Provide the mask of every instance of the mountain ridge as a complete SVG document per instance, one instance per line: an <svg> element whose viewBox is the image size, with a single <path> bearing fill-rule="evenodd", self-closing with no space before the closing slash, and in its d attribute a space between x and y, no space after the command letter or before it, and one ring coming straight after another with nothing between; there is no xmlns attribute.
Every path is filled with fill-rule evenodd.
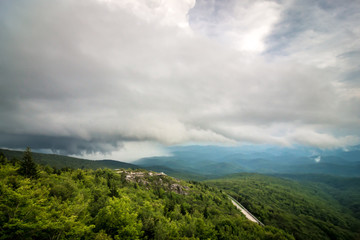
<svg viewBox="0 0 360 240"><path fill-rule="evenodd" d="M68 167L76 169L79 168L91 168L89 169L108 168L113 169L120 168L140 168L137 165L129 163L118 161L106 159L102 160L92 160L86 159L54 154L40 153L34 152L32 154L35 162L39 164L46 165L60 169L61 168ZM0 153L1 152L9 159L15 158L20 159L23 157L23 151L3 149L0 149Z"/></svg>

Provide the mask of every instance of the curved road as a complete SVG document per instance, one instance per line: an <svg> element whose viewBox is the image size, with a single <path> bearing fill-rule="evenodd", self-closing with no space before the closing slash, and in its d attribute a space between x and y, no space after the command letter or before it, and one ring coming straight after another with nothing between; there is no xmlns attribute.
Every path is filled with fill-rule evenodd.
<svg viewBox="0 0 360 240"><path fill-rule="evenodd" d="M254 216L244 207L236 200L229 195L228 196L229 198L233 204L234 205L245 215L247 219L258 224L262 226L264 226L265 225L261 222Z"/></svg>

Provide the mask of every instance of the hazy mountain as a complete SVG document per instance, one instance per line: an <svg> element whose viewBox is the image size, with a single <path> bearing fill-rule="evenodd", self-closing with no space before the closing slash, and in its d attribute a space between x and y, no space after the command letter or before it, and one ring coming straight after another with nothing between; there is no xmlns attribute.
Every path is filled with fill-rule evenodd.
<svg viewBox="0 0 360 240"><path fill-rule="evenodd" d="M182 146L168 147L173 156L144 158L134 162L136 164L144 167L153 166L165 166L177 171L185 171L210 176L218 176L231 173L244 172L273 173L314 173L329 174L341 176L360 176L360 156L359 145L345 150L324 150L308 147L299 146L292 148L286 148L270 146L253 146L226 147L216 146Z"/></svg>

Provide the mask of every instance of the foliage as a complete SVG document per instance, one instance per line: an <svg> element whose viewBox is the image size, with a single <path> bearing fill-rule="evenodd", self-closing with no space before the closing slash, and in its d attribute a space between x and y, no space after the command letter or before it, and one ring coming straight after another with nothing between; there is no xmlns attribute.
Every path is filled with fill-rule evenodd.
<svg viewBox="0 0 360 240"><path fill-rule="evenodd" d="M95 221L96 227L100 230L104 230L111 235L115 236L115 239L138 239L142 234L141 230L142 226L141 221L137 219L137 214L134 210L128 197L124 197L120 198L113 198L109 199L107 206L101 209L96 216Z"/></svg>
<svg viewBox="0 0 360 240"><path fill-rule="evenodd" d="M318 183L314 182L314 178L310 181L302 181L300 182L288 179L257 174L241 173L243 174L235 174L219 179L206 181L207 184L221 188L227 192L236 199L265 224L283 229L287 232L294 235L296 239L359 239L360 222L356 212L350 208L357 203L353 202L347 204L344 199L351 196L358 201L360 199L353 197L359 195L360 191L357 178L342 180L344 182L338 182L343 178L332 177L317 175ZM351 186L352 193L346 190L347 186ZM336 184L337 188L333 188Z"/></svg>
<svg viewBox="0 0 360 240"><path fill-rule="evenodd" d="M38 172L38 178L30 178L19 174L20 164L3 160L0 165L0 239L293 239L293 237L279 229L272 227L262 227L249 221L232 205L227 196L215 188L196 182L191 183L137 169L137 175L129 181L127 177L131 170L123 170L119 173L106 169L91 170L87 169L79 169L75 170L67 168L60 170L54 169L48 166L37 166Z"/></svg>
<svg viewBox="0 0 360 240"><path fill-rule="evenodd" d="M332 176L328 175L310 174L283 174L281 175L274 175L280 177L292 179L300 182L304 185L311 186L315 186L328 194L342 205L348 209L352 215L358 219L360 219L360 177L355 178Z"/></svg>

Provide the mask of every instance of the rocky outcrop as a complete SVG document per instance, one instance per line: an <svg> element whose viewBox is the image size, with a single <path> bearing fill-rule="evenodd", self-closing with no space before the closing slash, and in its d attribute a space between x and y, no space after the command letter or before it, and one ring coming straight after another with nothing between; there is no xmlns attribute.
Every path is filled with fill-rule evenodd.
<svg viewBox="0 0 360 240"><path fill-rule="evenodd" d="M176 179L168 176L164 173L163 172L157 173L158 172L138 171L117 170L116 172L124 176L126 181L128 182L132 182L144 185L146 186L153 185L161 186L165 191L169 191L174 192L178 194L185 195L189 194L188 193L189 188L186 186L181 185L179 180Z"/></svg>

